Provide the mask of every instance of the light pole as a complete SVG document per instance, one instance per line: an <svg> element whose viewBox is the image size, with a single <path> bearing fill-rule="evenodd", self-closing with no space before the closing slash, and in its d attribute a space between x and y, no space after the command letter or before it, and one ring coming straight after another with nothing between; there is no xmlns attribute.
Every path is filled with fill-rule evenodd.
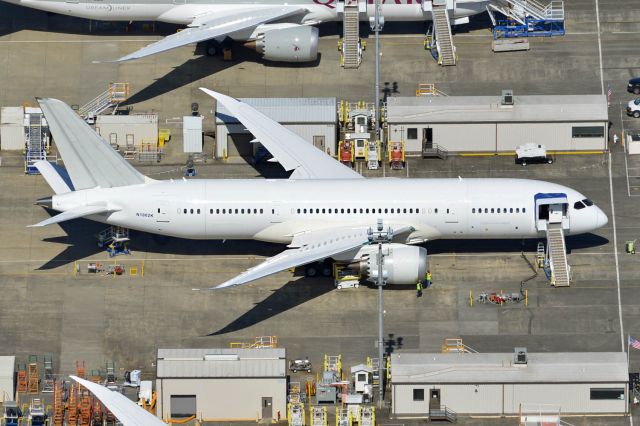
<svg viewBox="0 0 640 426"><path fill-rule="evenodd" d="M382 219L378 219L377 228L375 232L371 229L369 231L369 242L378 244L377 263L377 271L376 284L378 288L378 354L379 364L378 368L379 384L379 389L378 408L384 407L384 364L383 360L384 356L384 315L383 292L383 288L385 284L383 244L391 241L393 237L393 232L390 227L384 230Z"/></svg>
<svg viewBox="0 0 640 426"><path fill-rule="evenodd" d="M384 24L384 19L381 13L381 0L375 0L374 18L372 22L370 19L370 24L371 28L374 32L375 38L375 97L374 95L375 103L375 112L376 132L377 140L380 140L381 135L380 134L380 53L379 34Z"/></svg>

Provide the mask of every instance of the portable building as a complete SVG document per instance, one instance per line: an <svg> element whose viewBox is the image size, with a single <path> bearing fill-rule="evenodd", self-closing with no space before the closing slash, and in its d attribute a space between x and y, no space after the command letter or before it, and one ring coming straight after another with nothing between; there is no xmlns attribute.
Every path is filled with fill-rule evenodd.
<svg viewBox="0 0 640 426"><path fill-rule="evenodd" d="M336 152L338 126L336 98L243 98L242 101L255 108L268 117L278 122L291 131L328 154L334 156ZM218 102L216 109L216 158L243 158L250 161L258 149L255 144L250 143L254 138L246 128Z"/></svg>
<svg viewBox="0 0 640 426"><path fill-rule="evenodd" d="M628 369L626 355L621 352L596 352L592 353L529 353L521 360L517 354L503 353L394 353L391 357L392 412L395 417L427 417L431 411L442 411L445 407L459 414L510 415L518 414L524 405L537 404L541 405L550 404L557 405L562 413L583 414L616 414L623 415L628 412Z"/></svg>
<svg viewBox="0 0 640 426"><path fill-rule="evenodd" d="M133 114L131 115L97 115L96 120L95 129L98 134L115 148L137 147L142 150L147 150L149 147L155 149L158 142L158 114Z"/></svg>
<svg viewBox="0 0 640 426"><path fill-rule="evenodd" d="M607 150L608 118L607 98L603 95L551 95L511 96L445 96L389 97L385 110L385 117L388 128L388 142L404 141L407 154L424 154L437 147L450 153L489 153L512 152L519 146L529 143L542 144L550 151L576 152L580 151L601 152Z"/></svg>
<svg viewBox="0 0 640 426"><path fill-rule="evenodd" d="M203 150L203 116L185 116L183 119L183 152L188 153L201 153Z"/></svg>
<svg viewBox="0 0 640 426"><path fill-rule="evenodd" d="M24 124L24 109L21 105L20 107L2 107L0 110L0 148L3 150L23 150L25 147L26 140Z"/></svg>
<svg viewBox="0 0 640 426"><path fill-rule="evenodd" d="M193 417L206 421L252 421L274 419L286 416L286 400L287 384L286 353L284 348L236 349L159 349L157 357L157 370L156 389L158 394L157 405L157 415L163 419Z"/></svg>
<svg viewBox="0 0 640 426"><path fill-rule="evenodd" d="M15 378L15 356L0 356L0 403L4 403L6 401L10 401L14 400Z"/></svg>

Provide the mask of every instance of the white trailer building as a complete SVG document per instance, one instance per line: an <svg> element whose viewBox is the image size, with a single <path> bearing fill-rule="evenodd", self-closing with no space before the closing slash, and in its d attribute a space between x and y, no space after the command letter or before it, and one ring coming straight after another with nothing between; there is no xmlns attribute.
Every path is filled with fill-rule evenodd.
<svg viewBox="0 0 640 426"><path fill-rule="evenodd" d="M135 146L141 150L156 149L158 142L158 115L154 113L148 114L114 115L98 115L96 118L95 131L114 147L119 147L122 149Z"/></svg>
<svg viewBox="0 0 640 426"><path fill-rule="evenodd" d="M15 385L14 381L15 361L15 356L0 356L0 403L4 403L6 401L10 401L14 400L14 395Z"/></svg>
<svg viewBox="0 0 640 426"><path fill-rule="evenodd" d="M523 406L551 404L557 406L562 414L614 414L623 415L628 412L628 370L626 356L623 352L598 352L594 353L529 353L526 357L526 362L519 362L517 354L503 353L438 353L430 354L410 353L392 354L391 362L392 412L394 417L427 417L429 413L447 408L459 414L500 415L514 415L519 413Z"/></svg>
<svg viewBox="0 0 640 426"><path fill-rule="evenodd" d="M291 131L330 155L335 156L337 143L336 142L338 130L337 107L336 98L242 98L241 100L267 116L283 125ZM218 104L216 111L216 158L239 158L252 159L255 153L255 146L251 142L254 138L245 127L222 106Z"/></svg>
<svg viewBox="0 0 640 426"><path fill-rule="evenodd" d="M591 151L602 152L607 149L608 111L606 95L550 95L518 96L442 96L388 97L385 113L388 126L388 138L389 142L404 141L406 153L415 154L428 153L436 147L451 153L489 153L512 152L519 146L529 143L542 144L550 151Z"/></svg>
<svg viewBox="0 0 640 426"><path fill-rule="evenodd" d="M286 417L286 407L287 377L285 349L259 348L261 349L158 349L156 389L158 395L157 402L157 415L163 419L193 417L204 421L255 421L263 419L276 419L279 413L282 418Z"/></svg>

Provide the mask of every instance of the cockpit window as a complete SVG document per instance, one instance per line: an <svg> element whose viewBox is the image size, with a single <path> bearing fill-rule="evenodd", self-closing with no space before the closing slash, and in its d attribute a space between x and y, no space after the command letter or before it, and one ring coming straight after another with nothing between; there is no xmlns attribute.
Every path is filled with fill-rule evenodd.
<svg viewBox="0 0 640 426"><path fill-rule="evenodd" d="M590 200L589 199L585 199L581 201L583 202L581 203L583 203L588 207L593 206L594 203Z"/></svg>
<svg viewBox="0 0 640 426"><path fill-rule="evenodd" d="M578 210L582 209L586 207L581 201L578 201L574 203L574 209Z"/></svg>

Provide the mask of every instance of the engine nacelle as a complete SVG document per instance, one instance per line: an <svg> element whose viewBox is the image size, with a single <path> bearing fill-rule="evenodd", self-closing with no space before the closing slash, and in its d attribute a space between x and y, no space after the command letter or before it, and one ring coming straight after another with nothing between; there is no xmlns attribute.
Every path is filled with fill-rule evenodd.
<svg viewBox="0 0 640 426"><path fill-rule="evenodd" d="M259 35L255 41L255 50L263 55L263 58L270 61L291 62L307 62L316 61L318 54L319 31L316 27L301 25L278 29L273 29Z"/></svg>
<svg viewBox="0 0 640 426"><path fill-rule="evenodd" d="M424 279L428 266L427 250L422 247L394 243L383 245L383 250L384 260L383 271L387 284L406 285L415 285L419 280ZM360 273L369 280L375 283L378 277L378 263L377 261L378 247L376 244L361 247L354 257L354 261L350 266L360 270Z"/></svg>

